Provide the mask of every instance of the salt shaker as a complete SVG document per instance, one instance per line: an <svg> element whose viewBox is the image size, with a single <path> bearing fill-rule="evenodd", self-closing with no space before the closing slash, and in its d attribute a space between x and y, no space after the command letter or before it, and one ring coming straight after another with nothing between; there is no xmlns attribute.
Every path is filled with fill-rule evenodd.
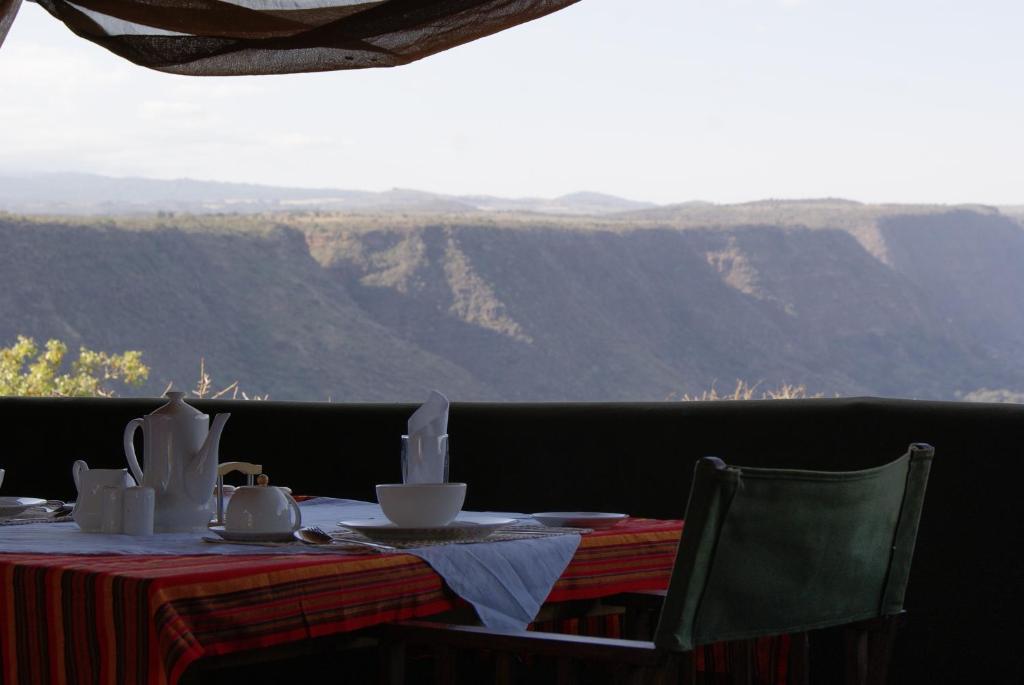
<svg viewBox="0 0 1024 685"><path fill-rule="evenodd" d="M155 493L152 487L139 486L126 488L123 495L123 522L122 529L124 534L138 536L153 535L155 498Z"/></svg>

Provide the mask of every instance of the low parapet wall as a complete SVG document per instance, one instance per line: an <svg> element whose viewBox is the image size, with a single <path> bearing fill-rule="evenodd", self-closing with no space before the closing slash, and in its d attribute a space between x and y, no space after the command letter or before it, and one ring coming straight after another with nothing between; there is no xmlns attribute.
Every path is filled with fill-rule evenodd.
<svg viewBox="0 0 1024 685"><path fill-rule="evenodd" d="M1024 510L1019 493L1023 468L1024 406L854 398L777 401L590 404L453 404L449 423L452 479L469 482L467 508L528 511L560 509L624 511L636 516L682 517L693 464L700 456L713 455L740 465L848 470L880 464L901 455L910 442L930 442L936 449L906 604L910 617L897 650L895 673L901 682L1020 682L1024 677L1024 652L1017 644L1024 601L1019 545L1024 538ZM291 486L297 492L373 500L373 484L399 480L399 438L415 405L385 405L220 401L195 401L206 412L232 412L221 445L221 459L261 462L274 483ZM161 400L0 398L0 468L8 469L3 493L72 499L71 462L84 458L93 467L123 467L122 432L128 420L157 408Z"/></svg>

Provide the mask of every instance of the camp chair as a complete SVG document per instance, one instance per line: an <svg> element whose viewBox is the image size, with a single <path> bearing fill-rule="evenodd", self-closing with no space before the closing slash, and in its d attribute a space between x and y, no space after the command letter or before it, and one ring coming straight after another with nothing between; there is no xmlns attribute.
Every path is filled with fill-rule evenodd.
<svg viewBox="0 0 1024 685"><path fill-rule="evenodd" d="M697 464L685 516L685 527L652 642L520 631L499 631L478 627L414 621L393 625L389 637L400 653L406 644L440 644L446 649L496 650L506 654L539 654L556 658L560 681L570 681L569 660L620 662L629 665L631 681L693 682L696 677L693 649L712 643L748 644L758 636L793 635L790 669L790 682L808 682L806 632L836 626L848 626L846 677L848 683L884 682L895 622L900 618L933 450L926 444L912 444L905 455L886 465L854 472L828 472L729 466L715 457L702 458ZM732 667L734 681L750 682L749 659ZM498 683L509 678L508 657L499 660ZM392 681L402 679L402 664L392 660Z"/></svg>

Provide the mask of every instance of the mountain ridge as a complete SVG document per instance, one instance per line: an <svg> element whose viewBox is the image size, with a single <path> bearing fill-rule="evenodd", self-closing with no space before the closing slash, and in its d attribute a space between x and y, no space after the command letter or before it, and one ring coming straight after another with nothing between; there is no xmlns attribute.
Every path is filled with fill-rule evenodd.
<svg viewBox="0 0 1024 685"><path fill-rule="evenodd" d="M0 172L0 210L15 213L39 214L60 213L93 215L147 213L174 211L194 213L245 212L304 210L393 212L411 211L429 213L443 212L512 211L574 215L602 214L653 207L653 203L634 201L602 193L581 191L552 198L504 198L487 195L453 195L401 188L378 192L346 189L289 187L262 184L198 180L185 178L168 180L133 177L113 177L77 172L60 172L20 175Z"/></svg>
<svg viewBox="0 0 1024 685"><path fill-rule="evenodd" d="M744 380L774 387L783 383L805 384L811 392L956 399L982 390L1024 392L1024 272L1024 232L1016 221L989 210L841 205L836 211L811 203L803 216L777 204L721 212L703 225L692 214L670 221L528 215L524 213L356 214L327 212L119 217L30 217L0 214L0 346L20 333L113 351L139 348L154 371L146 393L158 393L172 380L180 387L193 384L202 357L216 379L240 381L244 390L283 399L332 399L350 401L417 401L429 387L443 388L456 400L660 400ZM776 217L777 223L750 221L760 216Z"/></svg>

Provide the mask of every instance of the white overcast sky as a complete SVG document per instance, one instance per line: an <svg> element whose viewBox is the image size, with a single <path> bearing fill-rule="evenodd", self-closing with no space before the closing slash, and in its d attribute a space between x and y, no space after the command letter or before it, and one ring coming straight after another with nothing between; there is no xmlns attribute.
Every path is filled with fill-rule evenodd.
<svg viewBox="0 0 1024 685"><path fill-rule="evenodd" d="M373 190L403 187L446 193L549 197L583 189L664 203L698 199L718 202L832 196L866 201L1024 203L1024 8L1022 0L584 0L554 15L400 68L267 77L199 78L163 74L135 66L76 36L34 4L26 2L0 52L0 172L85 171L110 175L200 179Z"/></svg>

